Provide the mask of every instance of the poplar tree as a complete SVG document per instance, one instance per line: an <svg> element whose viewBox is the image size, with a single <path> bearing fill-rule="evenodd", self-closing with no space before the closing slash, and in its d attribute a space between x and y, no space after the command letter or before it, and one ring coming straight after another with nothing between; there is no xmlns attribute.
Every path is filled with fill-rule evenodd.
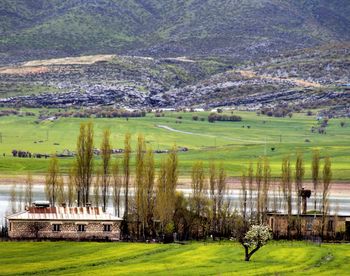
<svg viewBox="0 0 350 276"><path fill-rule="evenodd" d="M17 199L16 184L13 184L11 188L10 197L11 212L12 214L16 213L17 209L16 202L17 204Z"/></svg>
<svg viewBox="0 0 350 276"><path fill-rule="evenodd" d="M110 131L106 128L103 132L103 137L101 145L102 170L101 182L102 186L102 204L103 210L105 213L107 208L108 202L109 193L110 179L110 166L111 154L110 135Z"/></svg>
<svg viewBox="0 0 350 276"><path fill-rule="evenodd" d="M128 236L129 234L128 222L129 202L129 192L130 172L130 165L131 145L131 137L130 133L126 133L125 135L124 144L124 148L123 167L124 179L125 199L124 201L125 205L124 216L122 230L124 235Z"/></svg>
<svg viewBox="0 0 350 276"><path fill-rule="evenodd" d="M170 229L173 222L173 216L175 207L176 191L177 184L178 180L178 161L176 148L175 145L168 154L166 161L162 161L160 167L157 186L157 213L160 219L163 230Z"/></svg>
<svg viewBox="0 0 350 276"><path fill-rule="evenodd" d="M269 206L269 194L271 178L271 170L268 158L266 157L264 157L263 164L263 179L262 198L262 206L261 210L262 214L262 221L264 222L266 219L266 214L268 210Z"/></svg>
<svg viewBox="0 0 350 276"><path fill-rule="evenodd" d="M214 162L210 162L209 167L209 189L211 205L211 219L212 223L211 227L215 238L215 234L217 231L217 199L216 195L217 179L217 175L216 166Z"/></svg>
<svg viewBox="0 0 350 276"><path fill-rule="evenodd" d="M67 203L69 207L71 207L73 206L76 195L75 190L76 192L75 176L74 169L73 167L69 169L68 175L67 192Z"/></svg>
<svg viewBox="0 0 350 276"><path fill-rule="evenodd" d="M25 197L25 204L29 206L32 204L33 198L33 178L31 173L29 172L28 171L26 180Z"/></svg>
<svg viewBox="0 0 350 276"><path fill-rule="evenodd" d="M242 172L241 179L241 202L240 206L244 224L246 227L248 223L247 214L247 197L248 199L247 190L247 180L246 173L244 172Z"/></svg>
<svg viewBox="0 0 350 276"><path fill-rule="evenodd" d="M226 193L226 179L227 175L223 165L222 162L219 166L218 176L217 181L217 206L218 214L219 230L222 235L223 229L223 222L225 218L225 214L226 214L224 206L224 197Z"/></svg>
<svg viewBox="0 0 350 276"><path fill-rule="evenodd" d="M254 176L254 172L253 165L252 161L250 161L247 173L247 177L249 194L249 200L250 218L251 222L253 221L254 207L253 192L254 188L253 186Z"/></svg>
<svg viewBox="0 0 350 276"><path fill-rule="evenodd" d="M256 178L255 176L256 184L256 194L257 192L256 201L257 218L257 222L260 224L262 223L262 219L261 215L262 211L262 197L261 192L262 188L261 185L263 177L263 169L262 158L259 158L257 162L256 169Z"/></svg>
<svg viewBox="0 0 350 276"><path fill-rule="evenodd" d="M62 176L63 175L59 175L58 179L57 194L57 200L58 204L63 205L66 203L66 196L64 188L64 180Z"/></svg>
<svg viewBox="0 0 350 276"><path fill-rule="evenodd" d="M303 157L302 151L301 153L300 150L297 154L296 162L295 167L295 189L297 197L297 227L299 237L301 234L301 222L300 218L301 210L301 198L299 194L299 193L302 189L303 184L303 180L305 172Z"/></svg>
<svg viewBox="0 0 350 276"><path fill-rule="evenodd" d="M152 149L148 149L148 150L145 157L145 165L144 187L145 189L143 203L144 208L143 211L144 211L143 216L143 234L145 237L145 227L150 233L150 229L153 221L154 211L154 200L155 200L154 196L155 168L154 159L154 155Z"/></svg>
<svg viewBox="0 0 350 276"><path fill-rule="evenodd" d="M137 231L138 237L140 234L139 224L142 223L142 227L144 230L144 225L146 213L146 204L145 197L146 193L145 184L145 154L146 148L144 138L141 134L138 137L136 153L135 172L135 184L136 204L137 226Z"/></svg>
<svg viewBox="0 0 350 276"><path fill-rule="evenodd" d="M91 186L92 181L94 145L93 136L93 126L92 121L86 124L82 123L80 126L80 131L77 142L76 159L75 167L76 173L77 196L78 206L86 206L89 202L89 194Z"/></svg>
<svg viewBox="0 0 350 276"><path fill-rule="evenodd" d="M321 235L324 236L324 232L326 223L326 220L329 214L329 194L331 183L332 177L331 160L329 156L328 156L324 158L323 177L322 198L322 205L321 209L322 217L321 231Z"/></svg>
<svg viewBox="0 0 350 276"><path fill-rule="evenodd" d="M291 229L292 208L292 183L291 174L290 157L288 156L283 159L282 166L282 170L281 183L285 201L285 206L287 210L288 218L288 225L287 229L288 233L288 237L290 237Z"/></svg>
<svg viewBox="0 0 350 276"><path fill-rule="evenodd" d="M320 160L320 155L318 150L314 150L313 152L312 161L312 179L314 191L314 210L316 216L317 206L317 198L318 190L319 178Z"/></svg>
<svg viewBox="0 0 350 276"><path fill-rule="evenodd" d="M204 171L203 164L200 160L199 162L195 162L192 167L191 178L192 179L191 184L192 188L191 203L191 208L194 215L194 223L196 227L197 237L198 239L199 233L199 227L201 224L201 216L203 215L205 207L205 200L204 196L205 184L205 175Z"/></svg>
<svg viewBox="0 0 350 276"><path fill-rule="evenodd" d="M58 191L60 183L58 182L60 181L59 168L58 160L56 156L54 156L50 158L48 169L45 182L45 192L47 200L49 201L52 206L55 206L57 199Z"/></svg>
<svg viewBox="0 0 350 276"><path fill-rule="evenodd" d="M120 168L118 159L115 159L115 161L112 167L113 183L113 204L115 211L115 215L119 217L121 216L120 207L121 209L121 197L122 181L120 173Z"/></svg>
<svg viewBox="0 0 350 276"><path fill-rule="evenodd" d="M165 160L161 160L160 165L157 181L156 205L156 210L157 216L161 223L162 232L163 231L165 224L170 220L171 214L171 208L167 201L167 194L166 165Z"/></svg>
<svg viewBox="0 0 350 276"><path fill-rule="evenodd" d="M93 203L95 207L99 207L100 206L101 192L101 172L99 168L96 173L96 175L93 182Z"/></svg>

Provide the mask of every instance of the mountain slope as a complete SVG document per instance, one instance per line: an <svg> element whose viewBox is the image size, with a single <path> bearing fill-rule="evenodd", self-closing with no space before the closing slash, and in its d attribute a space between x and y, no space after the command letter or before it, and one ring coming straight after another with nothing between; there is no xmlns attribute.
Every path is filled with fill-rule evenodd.
<svg viewBox="0 0 350 276"><path fill-rule="evenodd" d="M4 59L10 53L24 53L37 57L44 56L75 55L85 53L126 53L163 56L190 55L229 55L241 58L288 49L302 48L335 41L350 41L350 5L348 0L291 1L283 0L185 0L179 1L161 0L54 0L50 1L40 0L0 0L0 50Z"/></svg>

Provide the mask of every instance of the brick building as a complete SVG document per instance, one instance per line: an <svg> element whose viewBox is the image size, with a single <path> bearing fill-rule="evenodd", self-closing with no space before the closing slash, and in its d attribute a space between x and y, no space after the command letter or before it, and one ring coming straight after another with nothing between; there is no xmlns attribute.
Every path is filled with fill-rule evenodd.
<svg viewBox="0 0 350 276"><path fill-rule="evenodd" d="M298 219L300 220L301 230L301 235L306 238L316 236L321 236L322 214L302 214L298 216L294 214L290 217L290 223L287 214L277 213L267 213L267 222L273 233L276 238L281 237L287 237L288 233L288 225L290 225L291 236L297 236L297 227ZM329 239L342 238L350 239L350 216L334 215L328 215L326 219L324 229L323 236L329 238Z"/></svg>
<svg viewBox="0 0 350 276"><path fill-rule="evenodd" d="M7 216L8 226L8 234L9 238L20 239L57 239L80 240L120 240L120 226L122 219L103 212L102 208L94 207L52 207L47 203L37 203L30 207L27 207L25 211Z"/></svg>

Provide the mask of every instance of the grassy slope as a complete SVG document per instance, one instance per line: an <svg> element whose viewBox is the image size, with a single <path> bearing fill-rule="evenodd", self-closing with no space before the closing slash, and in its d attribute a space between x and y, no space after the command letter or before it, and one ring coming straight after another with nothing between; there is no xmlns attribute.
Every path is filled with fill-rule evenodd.
<svg viewBox="0 0 350 276"><path fill-rule="evenodd" d="M122 148L124 133L130 131L135 144L138 133L143 133L149 146L155 149L168 149L175 143L179 146L189 147L190 151L179 155L181 170L181 174L188 174L193 160L203 160L206 164L212 160L223 162L231 175L239 176L242 168L247 166L250 160L254 161L265 152L265 138L267 143L266 147L268 155L271 161L273 175L279 175L281 159L289 153L292 157L297 149L301 149L305 152L306 164L306 176L310 178L310 164L312 148L320 148L322 156L328 154L332 157L334 179L341 180L350 180L350 166L349 162L350 148L348 141L350 133L350 119L345 119L346 127L340 128L340 119L332 119L327 130L327 135L311 134L310 129L316 122L314 117L308 117L302 114L296 114L291 118L281 118L257 117L255 113L243 112L235 112L243 116L243 122L234 123L230 122L218 122L213 124L192 120L193 113L168 113L162 118L155 118L153 113L144 118L124 119L94 119L95 129L95 147L99 147L103 128L110 128L112 133L112 144L114 148ZM37 173L45 172L47 165L47 160L39 159L22 159L9 157L12 149L43 153L60 152L66 148L74 151L80 123L87 120L74 118L67 118L52 122L34 123L36 117L21 117L12 116L0 118L0 130L2 134L3 142L0 146L0 173L25 174L27 169ZM191 132L202 135L195 135L173 132L156 127L156 125L165 125L181 131ZM61 159L62 168L66 171L73 159ZM175 123L178 116L183 116L181 125ZM208 113L198 113L199 117L206 117ZM155 155L158 161L165 155ZM46 134L48 130L50 140L46 141ZM309 139L312 143L305 143L305 139ZM43 143L33 143L42 139ZM251 129L241 127L250 125ZM275 147L275 151L271 151L271 147ZM6 157L2 157L2 153L6 153ZM280 144L281 134L283 139Z"/></svg>
<svg viewBox="0 0 350 276"><path fill-rule="evenodd" d="M346 244L330 245L325 244L320 247L312 244L297 242L273 242L264 247L253 256L252 261L248 263L243 261L243 248L238 244L229 242L209 244L196 243L187 245L138 244L122 243L69 243L65 242L47 243L10 242L1 244L0 251L2 257L0 258L1 275L19 275L23 274L50 275L64 274L69 275L143 275L147 274L160 275L216 275L220 274L241 275L270 275L282 273L286 275L330 275L336 273L340 275L346 275L350 268L350 245Z"/></svg>
<svg viewBox="0 0 350 276"><path fill-rule="evenodd" d="M65 0L44 1L2 0L3 9L0 28L0 33L7 34L0 38L0 48L4 52L15 49L20 50L61 50L74 53L89 52L108 52L153 46L163 42L168 43L178 43L171 51L177 53L178 49L188 45L192 52L200 52L200 50L225 49L233 43L238 47L252 46L252 42L262 42L270 40L278 44L285 41L284 46L303 44L312 45L318 42L334 39L349 39L349 34L346 27L349 20L346 0L328 1L315 1L311 4L303 5L304 1L292 2L288 1L270 0L259 1L255 0L234 1L228 0L214 1L188 0L184 1L130 0L69 1Z"/></svg>

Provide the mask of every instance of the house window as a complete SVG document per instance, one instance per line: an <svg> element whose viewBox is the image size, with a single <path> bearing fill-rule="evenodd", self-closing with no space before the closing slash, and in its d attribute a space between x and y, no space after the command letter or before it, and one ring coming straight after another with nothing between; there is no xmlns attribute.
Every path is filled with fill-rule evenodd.
<svg viewBox="0 0 350 276"><path fill-rule="evenodd" d="M107 232L111 232L111 225L109 224L104 224L103 227L104 225L104 230L102 231Z"/></svg>
<svg viewBox="0 0 350 276"><path fill-rule="evenodd" d="M61 231L61 225L59 224L53 224L53 226L52 231L57 232Z"/></svg>
<svg viewBox="0 0 350 276"><path fill-rule="evenodd" d="M78 227L78 232L85 232L86 230L86 225L82 224L79 224Z"/></svg>

